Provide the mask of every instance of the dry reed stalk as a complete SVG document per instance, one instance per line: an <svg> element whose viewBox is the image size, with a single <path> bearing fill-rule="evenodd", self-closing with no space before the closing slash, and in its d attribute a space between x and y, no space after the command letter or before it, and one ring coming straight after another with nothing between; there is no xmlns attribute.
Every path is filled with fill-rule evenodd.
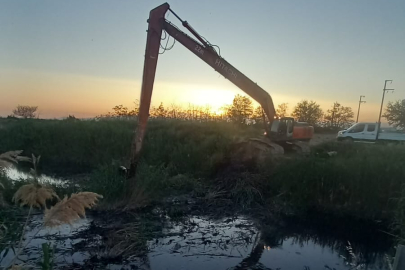
<svg viewBox="0 0 405 270"><path fill-rule="evenodd" d="M90 192L81 192L76 194L72 194L70 198L65 197L65 198L50 209L45 209L44 222L44 226L49 227L53 227L58 226L64 224L72 224L72 222L85 216L85 208L89 209L93 207L97 202L99 198L103 198L103 196L96 193Z"/></svg>
<svg viewBox="0 0 405 270"><path fill-rule="evenodd" d="M46 208L46 201L51 199L56 198L60 200L58 196L53 189L42 186L38 184L26 184L28 185L21 186L14 195L12 199L15 203L20 202L20 206L29 205L27 206L40 208L42 207Z"/></svg>
<svg viewBox="0 0 405 270"><path fill-rule="evenodd" d="M20 150L15 150L17 151L10 151L0 154L0 168L6 168L18 163L20 161L32 162L31 158L27 157L20 156L20 154L24 151Z"/></svg>

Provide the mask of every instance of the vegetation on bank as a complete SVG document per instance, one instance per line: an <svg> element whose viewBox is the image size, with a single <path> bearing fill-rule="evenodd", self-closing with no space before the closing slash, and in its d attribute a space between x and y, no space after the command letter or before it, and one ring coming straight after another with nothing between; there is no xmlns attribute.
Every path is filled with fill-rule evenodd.
<svg viewBox="0 0 405 270"><path fill-rule="evenodd" d="M226 205L241 209L264 209L268 212L304 216L308 213L316 213L332 215L338 217L370 220L391 224L394 232L405 237L404 219L405 213L405 147L401 145L382 145L329 143L315 147L309 157L305 157L289 154L281 158L269 159L264 166L231 167L227 160L227 154L232 142L244 137L260 136L262 131L254 126L236 126L230 123L218 122L190 122L184 121L154 120L149 123L142 160L138 169L137 187L129 201L132 207L141 207L154 202L159 202L172 195L185 194L192 195L203 200L209 205ZM24 149L24 155L41 154L43 167L38 169L48 173L86 173L90 175L89 180L82 183L82 188L104 195L103 203L107 203L111 207L119 203L126 191L126 179L117 169L119 165L125 165L129 153L135 122L128 120L79 121L73 120L55 121L51 120L7 120L0 131L0 153L12 149ZM336 155L330 155L330 151L336 151Z"/></svg>
<svg viewBox="0 0 405 270"><path fill-rule="evenodd" d="M16 219L15 215L20 213L13 207L7 207L9 202L1 196L0 219L0 252L6 251L2 256L1 262L10 250L13 250L14 254L11 260L4 269L27 269L32 267L26 265L24 260L17 264L20 260L19 256L22 255L24 250L28 245L42 229L57 227L64 224L71 224L75 221L85 216L86 209L91 209L97 202L103 196L92 192L82 192L71 194L69 199L66 194L62 201L52 187L39 182L37 169L41 156L31 155L33 157L21 156L22 150L10 151L0 154L0 172L1 180L0 185L2 189L1 193L8 192L13 189L6 188L3 183L15 184L4 178L4 171L16 164L23 162L27 163L31 166L30 171L30 177L27 182L20 186L13 195L11 201L17 205L30 207L28 213L25 219L24 225ZM29 227L29 223L34 208L44 209L42 225L36 228L36 232L30 239L26 239L26 232ZM43 255L43 261L40 263L41 269L46 270L53 269L53 247L48 243L42 243ZM49 202L57 200L57 203L52 207L48 208ZM17 250L12 244L19 237ZM10 219L10 214L14 214L14 219Z"/></svg>
<svg viewBox="0 0 405 270"><path fill-rule="evenodd" d="M120 164L124 166L130 152L130 147L136 124L135 120L93 120L87 121L63 120L7 119L0 122L1 127L0 138L0 152L5 152L11 149L24 149L25 154L41 154L44 166L40 167L44 172L62 174L87 173L102 165ZM197 172L210 170L211 157L219 155L229 146L231 142L245 136L258 136L262 134L262 129L257 126L237 126L231 123L217 122L190 122L175 120L166 120L154 119L149 122L145 144L144 157L150 165L170 165L180 173L193 171Z"/></svg>

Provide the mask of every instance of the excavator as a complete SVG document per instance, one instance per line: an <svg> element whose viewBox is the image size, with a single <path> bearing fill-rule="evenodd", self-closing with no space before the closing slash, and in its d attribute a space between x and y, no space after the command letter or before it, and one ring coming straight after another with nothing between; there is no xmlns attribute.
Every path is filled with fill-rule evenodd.
<svg viewBox="0 0 405 270"><path fill-rule="evenodd" d="M292 149L304 153L309 151L309 141L312 137L314 131L313 127L304 122L295 122L293 117L277 117L273 102L271 97L267 92L224 59L217 50L218 46L212 44L198 33L188 22L181 19L170 7L169 3L164 3L150 11L148 22L147 38L143 74L138 121L136 132L132 145L131 162L129 172L130 177L135 175L136 166L139 159L148 120L154 82L160 48L167 49L161 45L162 33L170 36L185 47L191 52L251 97L260 104L269 122L264 121L265 136L261 138L252 138L238 142L234 148L239 150L236 156L250 158L254 156L262 158L268 154L284 154L284 149ZM171 12L194 37L189 36L165 18L166 12Z"/></svg>

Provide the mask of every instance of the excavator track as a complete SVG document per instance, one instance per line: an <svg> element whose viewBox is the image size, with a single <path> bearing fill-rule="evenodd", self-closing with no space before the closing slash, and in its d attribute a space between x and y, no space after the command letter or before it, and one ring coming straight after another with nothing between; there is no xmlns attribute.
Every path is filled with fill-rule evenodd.
<svg viewBox="0 0 405 270"><path fill-rule="evenodd" d="M267 157L271 157L280 156L284 154L284 148L281 146L271 141L268 138L265 137L261 138L251 138L244 140L238 142L233 145L231 153L231 160L233 163L252 164L263 164Z"/></svg>
<svg viewBox="0 0 405 270"><path fill-rule="evenodd" d="M293 147L292 147L294 151L298 153L299 154L305 155L309 155L310 153L310 147L309 142L301 141L295 141L293 142L292 143Z"/></svg>
<svg viewBox="0 0 405 270"><path fill-rule="evenodd" d="M271 158L283 156L285 153L285 151L292 151L300 155L304 155L305 156L310 154L310 149L309 142L301 141L296 141L288 142L284 147L272 141L266 137L261 138L251 138L247 139L234 143L231 149L230 159L233 164L255 165L260 164L265 164L266 159Z"/></svg>

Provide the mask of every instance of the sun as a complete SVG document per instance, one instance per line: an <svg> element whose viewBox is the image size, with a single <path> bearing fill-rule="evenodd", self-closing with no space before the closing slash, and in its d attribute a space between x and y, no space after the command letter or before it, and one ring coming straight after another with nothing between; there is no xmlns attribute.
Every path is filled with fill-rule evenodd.
<svg viewBox="0 0 405 270"><path fill-rule="evenodd" d="M209 106L212 113L220 114L223 113L223 107L228 104L231 104L236 93L234 91L222 89L206 88L200 88L190 90L187 94L187 98L190 103L201 106Z"/></svg>
<svg viewBox="0 0 405 270"><path fill-rule="evenodd" d="M222 108L216 108L218 109L213 109L211 110L211 114L216 115L223 115L225 112L226 111Z"/></svg>

